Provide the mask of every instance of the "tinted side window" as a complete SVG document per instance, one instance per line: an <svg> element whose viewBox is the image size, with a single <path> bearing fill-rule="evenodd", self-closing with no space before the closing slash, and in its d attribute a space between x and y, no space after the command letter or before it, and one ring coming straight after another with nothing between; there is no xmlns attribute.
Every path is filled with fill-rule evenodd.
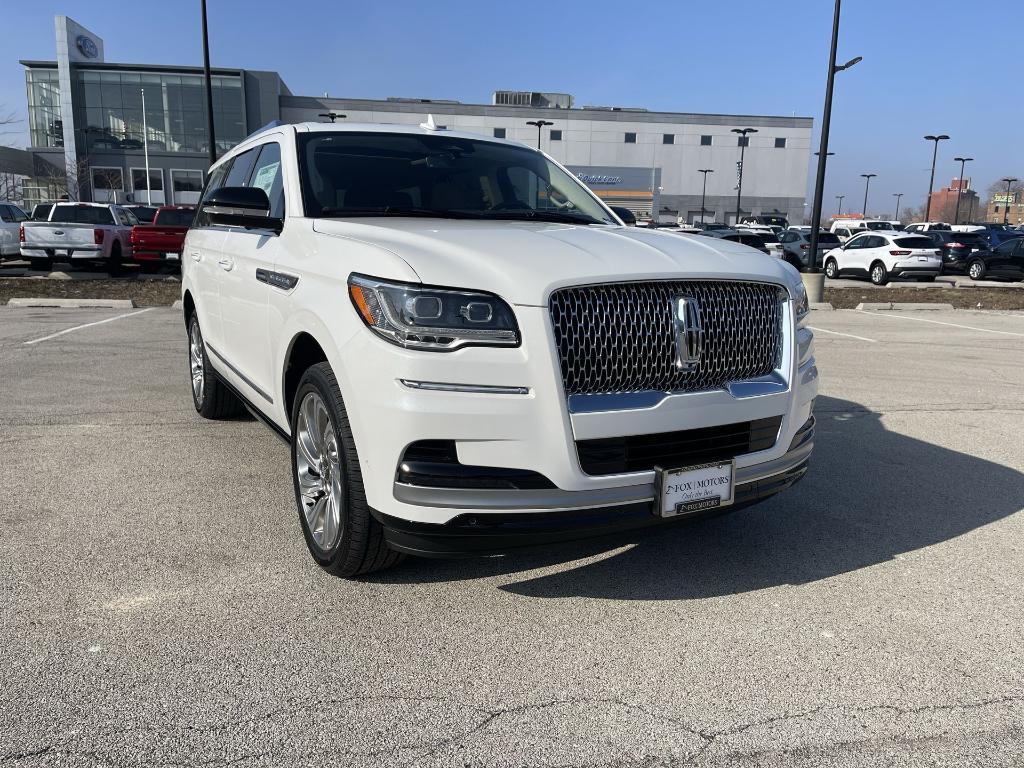
<svg viewBox="0 0 1024 768"><path fill-rule="evenodd" d="M271 205L270 216L277 218L284 218L284 196L280 146L277 142L272 142L265 145L260 149L258 158L254 166L250 186L259 188L266 192Z"/></svg>
<svg viewBox="0 0 1024 768"><path fill-rule="evenodd" d="M201 211L202 203L216 190L225 186L224 182L231 167L233 161L228 161L224 165L220 166L210 173L197 210L195 226L209 226L209 220Z"/></svg>
<svg viewBox="0 0 1024 768"><path fill-rule="evenodd" d="M231 163L231 167L225 180L221 186L228 187L239 187L248 186L248 182L251 170L257 155L257 149L251 149L235 157Z"/></svg>
<svg viewBox="0 0 1024 768"><path fill-rule="evenodd" d="M861 236L849 240L846 245L847 249L858 249L867 247L868 237Z"/></svg>
<svg viewBox="0 0 1024 768"><path fill-rule="evenodd" d="M6 205L0 204L0 221L7 222L14 222L13 211Z"/></svg>

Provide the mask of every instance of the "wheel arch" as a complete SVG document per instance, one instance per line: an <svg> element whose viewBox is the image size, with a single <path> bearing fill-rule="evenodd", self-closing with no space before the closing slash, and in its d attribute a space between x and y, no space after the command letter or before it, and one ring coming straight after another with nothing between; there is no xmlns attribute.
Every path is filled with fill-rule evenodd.
<svg viewBox="0 0 1024 768"><path fill-rule="evenodd" d="M182 301L183 318L187 329L192 317L196 310L195 303L190 290L185 290Z"/></svg>
<svg viewBox="0 0 1024 768"><path fill-rule="evenodd" d="M322 362L330 362L323 347L315 337L307 331L301 331L291 339L285 356L282 374L282 384L283 404L286 419L290 421L294 399L302 374L312 365Z"/></svg>

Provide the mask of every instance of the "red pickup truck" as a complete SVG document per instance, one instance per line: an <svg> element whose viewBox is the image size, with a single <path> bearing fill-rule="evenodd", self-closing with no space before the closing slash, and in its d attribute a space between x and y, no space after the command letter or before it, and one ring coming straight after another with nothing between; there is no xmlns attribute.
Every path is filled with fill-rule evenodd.
<svg viewBox="0 0 1024 768"><path fill-rule="evenodd" d="M191 224L195 214L195 206L163 206L158 208L151 224L142 224L133 226L130 237L132 248L132 260L141 265L144 270L148 271L166 263L180 266L181 253L186 232Z"/></svg>

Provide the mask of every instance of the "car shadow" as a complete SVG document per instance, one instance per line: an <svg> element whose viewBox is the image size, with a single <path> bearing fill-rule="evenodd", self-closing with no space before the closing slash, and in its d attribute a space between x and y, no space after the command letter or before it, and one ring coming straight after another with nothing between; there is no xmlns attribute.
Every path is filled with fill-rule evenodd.
<svg viewBox="0 0 1024 768"><path fill-rule="evenodd" d="M586 559L576 567L535 575L501 587L509 592L532 597L580 596L609 599L674 600L716 597L777 586L808 583L885 562L901 554L946 541L1017 512L1024 506L1024 475L1012 468L887 430L878 415L855 402L819 396L815 410L817 421L816 444L809 472L797 486L758 505L729 515L671 525L627 538L593 540L493 558L455 561L409 559L403 567L371 577L375 581L391 583L436 582L515 574Z"/></svg>

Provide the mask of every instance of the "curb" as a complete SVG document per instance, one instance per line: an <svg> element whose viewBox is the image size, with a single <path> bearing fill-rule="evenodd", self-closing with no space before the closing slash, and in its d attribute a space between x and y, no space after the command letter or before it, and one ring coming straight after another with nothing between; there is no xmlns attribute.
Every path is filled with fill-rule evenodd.
<svg viewBox="0 0 1024 768"><path fill-rule="evenodd" d="M824 311L834 311L834 306L830 303L811 303L809 306L811 310Z"/></svg>
<svg viewBox="0 0 1024 768"><path fill-rule="evenodd" d="M923 310L932 311L953 311L954 307L950 304L942 303L899 303L887 302L885 303L861 303L857 305L856 310L862 311L869 310L880 310L913 311Z"/></svg>
<svg viewBox="0 0 1024 768"><path fill-rule="evenodd" d="M44 298L12 298L6 304L10 306L44 308L114 308L119 309L132 308L136 306L133 300L127 299L66 299Z"/></svg>
<svg viewBox="0 0 1024 768"><path fill-rule="evenodd" d="M177 309L179 310L183 308L182 302L181 300L177 300L172 303L171 308L172 309Z"/></svg>

